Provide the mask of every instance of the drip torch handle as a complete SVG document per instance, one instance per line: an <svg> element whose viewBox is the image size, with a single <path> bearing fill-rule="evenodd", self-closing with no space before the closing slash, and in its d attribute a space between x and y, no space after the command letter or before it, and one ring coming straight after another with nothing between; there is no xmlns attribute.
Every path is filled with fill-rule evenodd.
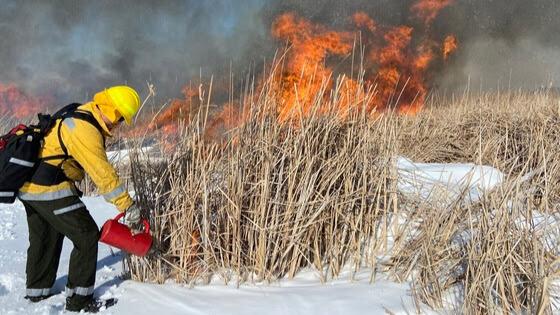
<svg viewBox="0 0 560 315"><path fill-rule="evenodd" d="M122 212L118 214L113 220L118 221L125 216L125 212Z"/></svg>
<svg viewBox="0 0 560 315"><path fill-rule="evenodd" d="M144 219L143 222L145 230L144 232L146 233L150 233L150 225L148 220L146 219Z"/></svg>
<svg viewBox="0 0 560 315"><path fill-rule="evenodd" d="M149 220L145 219L143 219L143 222L142 222L144 226L144 232L145 232L149 233L150 229L150 227ZM125 216L125 212L121 212L123 213L120 213L112 220L117 221L118 221L124 217Z"/></svg>

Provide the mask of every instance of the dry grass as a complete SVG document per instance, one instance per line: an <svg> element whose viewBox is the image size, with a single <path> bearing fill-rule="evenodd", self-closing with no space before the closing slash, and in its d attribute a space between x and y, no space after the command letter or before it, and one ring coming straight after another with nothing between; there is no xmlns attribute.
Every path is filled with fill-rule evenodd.
<svg viewBox="0 0 560 315"><path fill-rule="evenodd" d="M287 275L292 277L301 267L311 265L322 271L323 279L338 274L343 266L353 258L359 258L353 262L359 269L360 257L373 247L382 247L379 225L396 194L394 189L390 190L390 161L389 142L396 134L379 123L362 118L360 123L337 122L327 118L319 118L305 123L300 127L309 131L303 132L292 127L281 126L268 116L261 121L247 124L237 131L233 141L224 146L204 143L197 135L184 137L169 161L147 166L142 163L133 163L133 175L137 194L141 197L146 209L154 209L158 238L166 250L163 261L149 262L141 267L157 271L137 273L143 278L161 281L170 276L180 281L188 282L217 273L228 279L234 276L239 280L252 276L257 280L273 280ZM170 269L166 271L152 266L153 262ZM148 185L143 185L147 178L159 178ZM200 243L192 234L200 233ZM359 137L367 133L372 137Z"/></svg>
<svg viewBox="0 0 560 315"><path fill-rule="evenodd" d="M454 101L433 99L429 107L417 116L400 116L388 113L371 117L360 110L360 102L343 118L335 111L311 115L292 123L279 123L273 114L277 102L267 90L251 98L250 117L220 143L204 141L204 133L207 117L204 108L183 128L171 151L164 158L150 159L139 149L131 166L132 179L138 199L151 219L161 255L146 259L132 258L129 264L134 280L161 282L170 279L191 284L209 281L212 276L219 275L225 281L269 281L293 276L304 267L314 268L324 282L337 276L343 268L372 268L372 280L381 271L399 280L413 280L415 296L435 309L450 308L467 313L552 313L553 306L552 286L560 277L558 226L536 224L532 214L557 215L560 198L560 147L559 106L555 97L548 92L493 94L462 97ZM507 174L505 182L475 203L465 203L462 197L446 207L418 198L405 197L397 191L397 171L394 161L399 154L420 162L468 162L494 166ZM326 102L336 109L337 97L335 93L329 97L317 97L316 103ZM448 305L451 292L457 293L456 305ZM368 99L369 95L356 96L356 100Z"/></svg>
<svg viewBox="0 0 560 315"><path fill-rule="evenodd" d="M407 143L400 152L405 155L429 162L472 162L491 165L507 173L506 181L479 202L466 205L458 200L452 207L440 208L434 205L410 202L405 208L416 209L411 220L421 223L418 230L414 231L407 244L394 253L392 269L402 278L414 277L419 298L433 307L441 307L449 288L453 286L462 291L463 305L454 306L467 313L520 313L524 311L541 314L551 312L550 297L552 281L560 276L559 253L560 221L542 222L533 218L538 214L558 216L560 168L556 158L560 152L558 100L545 93L514 93L503 95L485 95L476 99L470 99L411 118L404 118L402 143Z"/></svg>

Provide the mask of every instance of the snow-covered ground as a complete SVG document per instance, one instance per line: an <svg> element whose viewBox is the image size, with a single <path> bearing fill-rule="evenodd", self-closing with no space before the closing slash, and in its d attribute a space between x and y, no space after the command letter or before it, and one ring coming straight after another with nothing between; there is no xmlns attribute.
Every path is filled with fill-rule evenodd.
<svg viewBox="0 0 560 315"><path fill-rule="evenodd" d="M441 203L448 204L455 201L458 197L464 194L464 198L463 202L475 202L479 200L481 196L503 182L505 176L501 171L489 166L470 164L464 164L416 163L404 157L399 157L396 162L399 177L398 184L398 189L401 193L433 203Z"/></svg>
<svg viewBox="0 0 560 315"><path fill-rule="evenodd" d="M150 314L325 314L403 314L416 312L408 283L400 284L383 280L369 284L370 273L365 269L351 281L349 275L322 285L313 271L301 272L297 278L272 284L246 284L237 288L234 284L226 286L218 281L209 285L190 288L174 284L156 285L121 280L122 266L120 253L113 255L107 245L100 244L95 295L102 298L116 297L119 301L116 305L104 311L105 314L129 314L133 315ZM25 212L20 202L10 205L0 205L0 314L56 314L63 313L65 298L63 292L36 305L23 299L25 289L25 265L28 233ZM99 198L83 198L87 206L99 225L117 213L116 209ZM66 283L69 255L72 245L66 239L54 290L62 292Z"/></svg>

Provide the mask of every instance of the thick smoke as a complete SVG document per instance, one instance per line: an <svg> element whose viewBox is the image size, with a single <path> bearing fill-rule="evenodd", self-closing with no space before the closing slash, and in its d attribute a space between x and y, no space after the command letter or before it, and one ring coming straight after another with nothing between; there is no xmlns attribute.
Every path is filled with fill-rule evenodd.
<svg viewBox="0 0 560 315"><path fill-rule="evenodd" d="M180 94L182 86L191 79L198 79L201 73L206 78L211 74L221 75L230 71L230 64L239 69L247 66L246 60L262 60L262 49L254 49L260 38L265 37L267 33L258 15L262 6L262 0L229 1L223 0L152 1L148 0L101 0L93 1L72 0L38 1L0 0L0 83L14 83L32 94L53 96L58 102L85 101L96 91L108 85L126 83L136 86L145 92L146 80L154 83L162 100Z"/></svg>
<svg viewBox="0 0 560 315"><path fill-rule="evenodd" d="M0 0L0 83L14 83L36 96L50 95L58 102L85 101L94 92L108 85L122 83L132 84L145 91L146 80L154 83L158 89L160 100L176 96L185 83L202 75L207 78L211 74L218 76L226 74L231 70L240 78L240 73L252 66L260 66L265 58L270 60L278 44L270 36L270 26L277 15L290 10L317 23L343 28L349 25L348 18L358 10L366 12L383 25L415 25L416 21L411 17L410 10L413 0L250 0L239 1L219 0L176 0L162 1L140 0L68 0L42 1ZM454 5L444 9L434 23L431 31L441 38L452 33L457 35L461 46L450 64L434 77L434 87L450 89L464 86L469 79L472 85L486 89L498 87L527 88L548 84L560 85L560 1L554 0L456 0Z"/></svg>
<svg viewBox="0 0 560 315"><path fill-rule="evenodd" d="M439 29L447 29L458 34L462 43L454 65L440 77L440 84L445 87L464 86L466 80L470 80L471 88L478 89L498 88L502 89L515 88L535 89L539 87L560 86L560 18L560 0L536 0L532 1L512 0L486 1L478 0L476 1L459 1L442 16L434 26Z"/></svg>

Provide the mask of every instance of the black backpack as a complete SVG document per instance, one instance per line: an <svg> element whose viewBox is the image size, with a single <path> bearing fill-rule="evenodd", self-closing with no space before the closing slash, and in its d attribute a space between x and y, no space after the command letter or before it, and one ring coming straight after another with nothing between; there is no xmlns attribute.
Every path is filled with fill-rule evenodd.
<svg viewBox="0 0 560 315"><path fill-rule="evenodd" d="M58 184L66 180L60 167L64 161L70 157L64 144L61 137L60 130L61 122L58 129L58 136L61 147L64 153L63 155L51 156L40 159L39 154L43 144L43 139L51 130L58 119L75 118L86 121L96 127L103 136L102 128L94 117L90 113L77 110L81 104L77 103L73 103L66 106L54 114L50 115L38 114L38 124L28 126L21 124L14 128L7 134L0 137L0 203L13 203L16 199L18 190L22 187L24 183L36 178L46 178L51 182L36 182L42 185ZM46 176L36 176L36 172L40 165L44 166L48 166L56 169L54 175L51 173ZM61 159L63 160L57 167L53 167L43 161ZM47 168L39 168L41 170L45 169L50 170Z"/></svg>

